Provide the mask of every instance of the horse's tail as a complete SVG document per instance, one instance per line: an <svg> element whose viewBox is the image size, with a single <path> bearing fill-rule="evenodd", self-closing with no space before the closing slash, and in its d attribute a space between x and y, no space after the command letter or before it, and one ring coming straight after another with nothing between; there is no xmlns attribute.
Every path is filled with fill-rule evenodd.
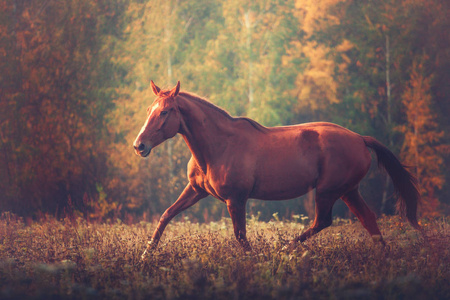
<svg viewBox="0 0 450 300"><path fill-rule="evenodd" d="M406 213L406 217L414 228L420 229L420 226L417 221L417 208L421 198L417 186L417 180L405 167L389 149L372 137L368 136L362 136L363 139L367 147L373 149L377 157L379 167L383 167L387 172L391 178L396 192L399 196L399 199L397 203L397 210L402 214Z"/></svg>

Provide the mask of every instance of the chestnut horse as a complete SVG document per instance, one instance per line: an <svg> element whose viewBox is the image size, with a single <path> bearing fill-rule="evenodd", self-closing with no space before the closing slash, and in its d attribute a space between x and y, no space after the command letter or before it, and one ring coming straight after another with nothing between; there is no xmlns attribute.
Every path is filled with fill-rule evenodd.
<svg viewBox="0 0 450 300"><path fill-rule="evenodd" d="M302 242L332 224L332 208L337 199L342 199L374 239L383 242L376 220L376 216L369 208L359 193L359 183L368 171L371 164L371 154L367 148L371 148L377 156L379 165L385 169L392 179L400 198L398 205L401 211L406 210L406 216L414 228L420 228L416 218L417 204L420 199L414 178L399 161L391 151L372 137L360 135L338 125L322 122L267 128L248 118L231 116L222 109L203 99L190 93L180 91L180 82L171 90L162 90L151 81L151 87L157 98L148 109L148 117L134 143L135 152L142 157L147 157L152 149L178 133L182 135L192 154L188 167L188 176L189 182L175 203L167 209L161 217L143 255L156 248L165 228L172 218L208 195L212 195L226 204L232 220L235 237L246 251L252 249L246 237L246 203L249 198L265 200L282 200L298 197L315 188L315 218L311 227L295 239L292 243Z"/></svg>

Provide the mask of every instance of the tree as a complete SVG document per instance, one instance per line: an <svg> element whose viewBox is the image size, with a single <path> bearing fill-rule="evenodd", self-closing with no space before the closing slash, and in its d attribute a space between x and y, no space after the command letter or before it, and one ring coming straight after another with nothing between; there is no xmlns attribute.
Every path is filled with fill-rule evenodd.
<svg viewBox="0 0 450 300"><path fill-rule="evenodd" d="M29 215L39 210L61 215L70 204L82 211L88 209L85 204L99 195L97 187L102 186L106 171L104 150L108 137L105 124L107 112L112 108L111 97L113 93L107 86L112 86L112 80L108 76L111 66L106 58L101 37L120 33L113 5L106 2L74 1L58 2L48 1L0 1L2 23L0 52L8 56L1 65L1 81L2 101L0 105L1 124L0 129L0 144L2 171L1 188L4 192L0 197L3 207Z"/></svg>
<svg viewBox="0 0 450 300"><path fill-rule="evenodd" d="M439 130L438 125L435 120L435 115L430 109L432 97L430 91L432 76L426 76L426 71L422 62L429 58L425 56L424 57L414 60L411 71L411 77L402 97L402 102L405 107L407 121L406 125L399 126L399 130L405 135L401 155L404 160L415 166L415 173L420 189L423 202L421 212L426 216L436 216L439 212L439 201L436 195L435 191L442 188L444 183L444 178L441 168L443 164L443 158L437 146L441 144L441 140L444 132Z"/></svg>
<svg viewBox="0 0 450 300"><path fill-rule="evenodd" d="M128 70L122 85L118 90L120 97L116 100L117 108L111 115L111 129L117 137L117 141L111 149L108 162L110 173L107 191L117 199L121 199L127 212L133 214L155 215L164 211L167 206L175 200L187 181L185 168L190 155L183 141L179 136L165 143L153 151L149 160L142 160L133 154L132 144L146 117L146 109L152 102L155 97L149 88L150 79L168 88L176 79L182 81L182 90L189 90L189 86L194 86L198 71L194 63L203 57L204 45L209 38L214 35L215 27L211 24L216 18L217 3L211 2L206 5L190 1L131 1L126 13L129 23L125 31L126 37L116 50L114 57L115 63Z"/></svg>
<svg viewBox="0 0 450 300"><path fill-rule="evenodd" d="M303 39L295 42L296 48L293 53L296 57L303 58L306 62L302 71L298 72L293 93L296 98L297 102L295 106L297 111L305 115L311 114L318 118L320 117L316 114L320 111L325 111L330 104L338 103L337 93L338 83L334 77L337 66L331 49L326 43L322 43L318 38L317 33L331 26L336 26L340 23L339 18L329 13L331 8L341 1L339 0L323 0L319 1L303 0L299 0L294 4L297 9L295 15L299 20L301 28L304 33ZM350 45L347 40L344 40L342 45L335 47L339 49L345 48L345 50L338 50L338 53L344 53ZM341 68L345 69L345 66L341 63Z"/></svg>
<svg viewBox="0 0 450 300"><path fill-rule="evenodd" d="M285 58L292 47L292 41L298 38L298 25L293 13L293 4L280 1L255 1L250 4L245 4L240 1L224 1L222 5L223 24L221 25L216 39L208 42L203 72L205 76L200 76L200 81L209 86L206 91L211 101L225 108L233 115L246 115L268 126L286 124L291 117L290 105L292 101L289 92L293 86L299 61L292 60L290 66Z"/></svg>

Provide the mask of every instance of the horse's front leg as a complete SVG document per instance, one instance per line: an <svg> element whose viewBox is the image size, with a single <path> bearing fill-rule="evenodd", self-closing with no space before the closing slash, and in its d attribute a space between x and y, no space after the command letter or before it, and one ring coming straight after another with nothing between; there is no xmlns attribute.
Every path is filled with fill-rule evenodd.
<svg viewBox="0 0 450 300"><path fill-rule="evenodd" d="M251 251L251 247L246 237L246 210L245 208L246 204L246 200L242 201L228 200L226 202L229 213L231 217L234 229L235 236L238 241L244 250L245 251Z"/></svg>
<svg viewBox="0 0 450 300"><path fill-rule="evenodd" d="M143 261L148 254L148 253L154 250L157 246L162 235L164 230L170 221L178 214L196 203L201 199L207 196L207 192L198 192L194 190L192 186L188 184L177 200L167 209L161 217L159 221L158 225L149 241L145 250L141 257Z"/></svg>

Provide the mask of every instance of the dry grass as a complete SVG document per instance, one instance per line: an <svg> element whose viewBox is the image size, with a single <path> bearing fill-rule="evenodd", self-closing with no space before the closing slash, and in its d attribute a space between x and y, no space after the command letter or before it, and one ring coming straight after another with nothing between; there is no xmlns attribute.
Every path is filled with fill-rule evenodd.
<svg viewBox="0 0 450 300"><path fill-rule="evenodd" d="M128 226L118 222L114 224L88 224L80 219L76 222L51 220L27 226L13 216L4 214L0 221L0 299L244 299L419 299L450 299L450 258L449 251L450 229L448 218L423 222L427 233L425 238L395 217L383 218L379 222L388 246L384 250L380 245L374 244L360 224L339 220L332 226L289 253L281 249L304 228L300 223L280 221L265 223L249 219L248 236L255 250L244 254L233 238L231 222L227 219L214 223L200 225L189 222L175 222L168 226L159 248L144 265L138 263L147 236L157 224L144 223Z"/></svg>

